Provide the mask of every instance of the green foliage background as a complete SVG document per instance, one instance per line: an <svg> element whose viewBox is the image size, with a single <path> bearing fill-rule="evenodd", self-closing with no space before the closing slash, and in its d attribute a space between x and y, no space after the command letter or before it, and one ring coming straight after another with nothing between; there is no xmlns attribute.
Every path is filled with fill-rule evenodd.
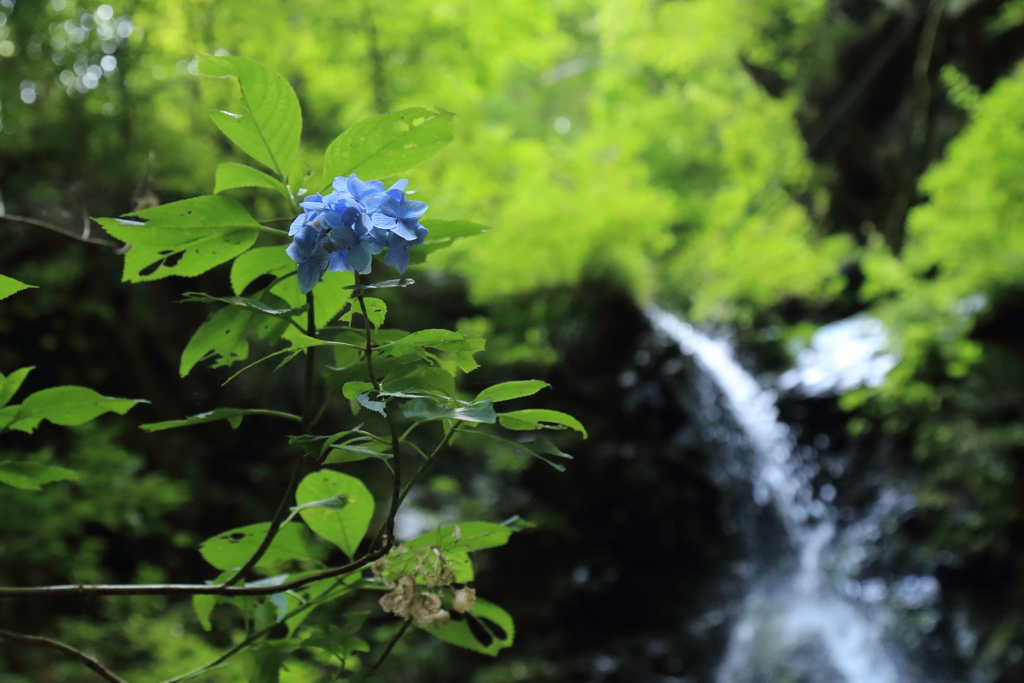
<svg viewBox="0 0 1024 683"><path fill-rule="evenodd" d="M1003 576L970 609L981 640L972 656L989 676L1012 676L1024 639L1019 457L1024 453L1022 292L1024 288L1024 71L1019 67L1023 2L949 2L930 67L929 136L918 166L906 141L916 41L898 51L880 79L811 150L807 142L872 54L904 19L883 3L812 0L381 0L374 2L307 0L134 0L111 4L111 20L97 20L97 5L76 0L16 1L0 7L0 185L6 211L80 229L84 216L113 215L212 191L217 163L244 160L211 125L206 111L229 106L232 84L198 77L196 54L224 52L261 59L290 80L306 113L302 155L317 162L333 136L372 113L436 105L457 113L455 143L410 175L434 218L465 218L493 226L489 233L431 256L423 270L435 299L388 303L402 320L443 322L492 337L487 353L509 377L560 361L559 320L575 295L596 283L625 292L636 306L656 302L695 319L732 325L765 370L780 370L817 324L865 310L887 322L902 361L884 386L843 396L845 435L886 455L886 477L916 480L922 516L905 534L924 566L969 592L988 575ZM0 489L0 507L9 521L0 553L0 578L6 584L164 577L169 566L118 564L116 544L162 543L168 557L194 546L201 523L186 500L216 500L219 486L242 498L202 508L203 517L235 505L256 515L260 493L236 493L246 478L258 485L270 470L235 463L215 472L206 460L243 437L218 435L198 446L170 436L159 455L118 418L67 436L39 430L57 446L41 449L19 436L9 443L41 462L88 463L82 482L53 484L41 495ZM0 303L0 371L38 363L34 389L66 381L108 394L167 398L148 418L176 418L226 392L192 373L180 393L161 384L179 365L181 329L196 329L204 314L199 306L167 306L181 291L175 281L120 285L120 259L104 250L4 222L3 272L38 287ZM122 640L109 648L145 681L212 655L185 608L163 611L159 599L136 600L144 615L115 628L130 604L115 601L28 621L98 647L113 628ZM920 177L901 249L892 249L885 233L905 163ZM285 209L266 193L238 189L229 193L269 218ZM77 668L26 658L12 660L63 681L87 680ZM466 665L479 682L517 679L512 663L500 671ZM83 79L108 51L118 62L89 89ZM526 464L493 454L492 471L514 479ZM229 292L226 270L203 277L209 291ZM405 652L411 671L437 652ZM313 680L311 671L292 671L285 680ZM515 661L543 672L549 664ZM282 393L296 388L277 378Z"/></svg>

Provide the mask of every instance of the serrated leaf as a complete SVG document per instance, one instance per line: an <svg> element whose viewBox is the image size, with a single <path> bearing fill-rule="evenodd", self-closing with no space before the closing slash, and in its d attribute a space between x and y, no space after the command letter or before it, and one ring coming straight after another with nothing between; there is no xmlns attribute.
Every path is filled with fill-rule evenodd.
<svg viewBox="0 0 1024 683"><path fill-rule="evenodd" d="M370 458L386 461L393 457L390 453L377 451L367 446L344 444L330 446L331 453L325 461L325 464L335 464L360 461Z"/></svg>
<svg viewBox="0 0 1024 683"><path fill-rule="evenodd" d="M276 308L254 298L236 296L232 297L218 297L196 292L186 292L184 302L199 302L204 303L217 302L240 307L258 313L274 316L294 316L307 310L308 306L304 305L294 308Z"/></svg>
<svg viewBox="0 0 1024 683"><path fill-rule="evenodd" d="M364 119L350 128L332 142L325 153L325 179L356 173L364 179L393 176L426 160L453 140L453 113L440 108L435 112L428 109L416 107Z"/></svg>
<svg viewBox="0 0 1024 683"><path fill-rule="evenodd" d="M359 479L331 470L323 469L306 476L299 485L296 494L296 502L299 506L312 501L321 500L335 496L344 496L348 501L342 510L330 510L315 508L303 509L300 513L307 525L320 536L336 545L351 558L354 558L359 545L366 533L374 510L374 501L371 493Z"/></svg>
<svg viewBox="0 0 1024 683"><path fill-rule="evenodd" d="M523 381L513 381L501 383L487 388L480 392L474 400L479 401L489 398L495 402L505 401L528 396L535 394L541 390L550 386L548 383L538 380L527 380Z"/></svg>
<svg viewBox="0 0 1024 683"><path fill-rule="evenodd" d="M477 597L471 613L455 616L442 626L431 624L422 629L448 643L490 656L496 656L500 650L511 646L514 640L515 630L512 618L506 611L494 604Z"/></svg>
<svg viewBox="0 0 1024 683"><path fill-rule="evenodd" d="M10 277L2 275L0 275L0 300L4 299L16 293L29 288L37 288L36 286L27 284Z"/></svg>
<svg viewBox="0 0 1024 683"><path fill-rule="evenodd" d="M454 550L470 552L507 545L513 531L509 527L494 523L479 521L470 521L444 527L430 531L402 544L410 552L434 546L444 553Z"/></svg>
<svg viewBox="0 0 1024 683"><path fill-rule="evenodd" d="M242 150L275 172L279 178L285 178L295 164L301 135L302 121L300 105L293 89L285 78L260 62L243 57L200 55L199 70L202 75L216 77L234 76L240 85L240 103L243 111L235 113L220 111L211 111L211 117L220 130Z"/></svg>
<svg viewBox="0 0 1024 683"><path fill-rule="evenodd" d="M426 421L444 418L476 423L482 423L493 424L497 418L490 399L457 407L445 407L429 399L414 399L407 403L403 411L406 418L416 421Z"/></svg>
<svg viewBox="0 0 1024 683"><path fill-rule="evenodd" d="M407 278L396 279L388 280L367 284L351 285L343 288L347 290L366 290L390 288L403 288L415 284L415 279Z"/></svg>
<svg viewBox="0 0 1024 683"><path fill-rule="evenodd" d="M580 422L571 416L558 411L542 409L530 409L498 414L498 422L507 429L514 430L535 430L547 428L571 428L582 434L585 439L587 435L586 430Z"/></svg>
<svg viewBox="0 0 1024 683"><path fill-rule="evenodd" d="M366 305L367 317L374 328L379 330L385 319L387 308L386 303L378 298L370 297L363 297L363 303ZM351 323L354 315L358 314L362 315L362 308L357 299L352 299L349 303L349 310L338 319L343 322Z"/></svg>
<svg viewBox="0 0 1024 683"><path fill-rule="evenodd" d="M228 306L215 312L197 329L183 351L179 371L181 377L185 377L200 361L209 358L214 358L213 368L223 367L248 358L249 348L245 333L252 322L254 313L243 308Z"/></svg>
<svg viewBox="0 0 1024 683"><path fill-rule="evenodd" d="M225 531L204 541L199 547L199 551L205 560L216 569L225 570L240 568L248 562L260 545L270 528L270 523L259 523ZM309 535L301 524L292 523L281 527L266 552L257 564L259 566L282 560L305 560L313 557L309 549L310 540Z"/></svg>
<svg viewBox="0 0 1024 683"><path fill-rule="evenodd" d="M40 491L42 486L52 482L78 479L78 474L74 471L59 467L30 462L13 462L7 461L0 463L0 482L16 488L34 491Z"/></svg>
<svg viewBox="0 0 1024 683"><path fill-rule="evenodd" d="M123 282L141 282L159 279L172 275L191 277L198 275L245 252L255 242L260 225L239 203L228 197L208 195L171 203L136 212L132 215L145 219L145 223L133 220L103 218L95 219L111 235L132 245L125 255Z"/></svg>
<svg viewBox="0 0 1024 683"><path fill-rule="evenodd" d="M374 411L386 417L386 404L382 401L376 401L369 398L369 393L362 393L355 396L358 404L366 409Z"/></svg>
<svg viewBox="0 0 1024 683"><path fill-rule="evenodd" d="M6 406L20 388L24 380L27 376L36 366L29 366L14 371L5 377L0 374L0 408Z"/></svg>
<svg viewBox="0 0 1024 683"><path fill-rule="evenodd" d="M220 163L216 170L214 194L219 194L225 191L240 188L258 187L275 190L291 202L292 198L283 183L262 171L243 164L233 163Z"/></svg>
<svg viewBox="0 0 1024 683"><path fill-rule="evenodd" d="M42 390L30 395L22 402L14 419L8 428L31 433L43 419L62 426L75 426L83 424L107 412L113 412L123 415L142 400L107 397L101 395L89 388L74 386L61 386Z"/></svg>
<svg viewBox="0 0 1024 683"><path fill-rule="evenodd" d="M398 393L405 394L409 393L432 394L447 398L453 396L455 392L455 383L452 375L440 368L423 364L410 364L401 366L387 375L381 383L382 393L389 395Z"/></svg>
<svg viewBox="0 0 1024 683"><path fill-rule="evenodd" d="M241 422L243 417L247 415L267 415L301 422L301 417L283 412L260 409L219 408L182 419L140 425L140 428L148 432L153 432L223 420L229 421L233 429L237 429Z"/></svg>
<svg viewBox="0 0 1024 683"><path fill-rule="evenodd" d="M286 253L285 248L278 246L253 248L239 256L233 262L230 275L230 281L234 294L241 295L247 286L259 277L266 274L279 277L296 271L296 264Z"/></svg>
<svg viewBox="0 0 1024 683"><path fill-rule="evenodd" d="M368 382L348 382L343 385L343 394L346 399L354 399L359 394L366 393L374 389L372 384Z"/></svg>

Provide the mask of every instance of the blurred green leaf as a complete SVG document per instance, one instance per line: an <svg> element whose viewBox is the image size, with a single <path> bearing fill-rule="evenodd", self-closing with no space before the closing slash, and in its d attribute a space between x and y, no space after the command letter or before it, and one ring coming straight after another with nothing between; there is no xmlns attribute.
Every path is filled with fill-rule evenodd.
<svg viewBox="0 0 1024 683"><path fill-rule="evenodd" d="M16 488L34 491L40 491L43 485L57 481L72 480L77 480L79 477L77 472L56 466L49 466L33 462L14 462L6 461L0 463L0 482Z"/></svg>
<svg viewBox="0 0 1024 683"><path fill-rule="evenodd" d="M241 112L211 111L211 117L220 130L242 150L275 172L279 178L285 179L296 161L302 128L302 115L297 96L286 79L262 63L244 57L200 55L199 70L202 75L214 77L234 76L239 83Z"/></svg>
<svg viewBox="0 0 1024 683"><path fill-rule="evenodd" d="M415 399L408 402L404 409L404 416L415 421L426 421L438 419L450 419L469 422L494 424L496 417L491 399L455 407L445 407L430 399Z"/></svg>
<svg viewBox="0 0 1024 683"><path fill-rule="evenodd" d="M138 399L130 399L106 397L86 387L62 386L45 389L28 396L20 406L14 419L8 428L31 433L43 419L62 426L75 426L83 424L107 412L113 412L123 415L140 402L149 402Z"/></svg>
<svg viewBox="0 0 1024 683"><path fill-rule="evenodd" d="M510 615L499 606L477 597L472 612L462 615L452 612L452 619L442 626L432 625L426 626L423 630L448 643L490 656L496 656L499 651L512 645L515 633L514 623Z"/></svg>
<svg viewBox="0 0 1024 683"><path fill-rule="evenodd" d="M301 417L283 412L260 409L217 408L213 410L188 417L183 419L143 424L139 428L149 432L153 432L223 420L227 420L233 429L237 429L245 415L264 415L282 418L294 421L301 422Z"/></svg>

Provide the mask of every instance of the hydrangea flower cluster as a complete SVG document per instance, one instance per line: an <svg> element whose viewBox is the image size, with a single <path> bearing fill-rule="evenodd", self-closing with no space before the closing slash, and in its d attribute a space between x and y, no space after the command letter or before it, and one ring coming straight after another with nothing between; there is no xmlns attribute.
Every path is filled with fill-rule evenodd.
<svg viewBox="0 0 1024 683"><path fill-rule="evenodd" d="M298 285L303 294L310 292L327 271L350 271L365 274L370 272L372 257L387 248L384 262L404 274L409 262L408 249L423 243L429 231L417 222L429 207L423 202L408 200L405 195L407 180L399 180L386 190L379 180L363 182L354 173L347 178L337 177L333 183L334 191L324 197L318 194L307 196L300 206L305 210L292 222L289 233L295 239L286 252L298 264Z"/></svg>

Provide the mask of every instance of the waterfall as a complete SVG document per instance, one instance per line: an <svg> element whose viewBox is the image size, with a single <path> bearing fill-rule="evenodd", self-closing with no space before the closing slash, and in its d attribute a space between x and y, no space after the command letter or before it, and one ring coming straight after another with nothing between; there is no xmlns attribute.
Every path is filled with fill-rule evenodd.
<svg viewBox="0 0 1024 683"><path fill-rule="evenodd" d="M796 450L789 428L779 420L775 392L764 388L737 362L730 344L707 336L669 313L653 307L646 312L654 328L672 340L716 386L724 404L751 451L750 483L756 505L774 510L789 546L775 566L757 567L731 631L724 658L717 669L716 683L897 683L914 680L886 633L892 618L882 599L890 591L884 582L856 580L871 543L879 538L882 520L913 505L909 496L881 490L874 508L858 522L839 528L834 489L830 483L816 493L813 479L818 465ZM868 376L862 383L879 382L896 360L880 355L879 331L870 321L846 328L867 330L868 340L852 340L847 333L840 385L847 390L858 383L850 364L851 353L859 353L867 360ZM832 386L806 357L785 380L795 389L802 374L813 379L816 386ZM935 599L939 587L933 577L909 577L926 601Z"/></svg>

